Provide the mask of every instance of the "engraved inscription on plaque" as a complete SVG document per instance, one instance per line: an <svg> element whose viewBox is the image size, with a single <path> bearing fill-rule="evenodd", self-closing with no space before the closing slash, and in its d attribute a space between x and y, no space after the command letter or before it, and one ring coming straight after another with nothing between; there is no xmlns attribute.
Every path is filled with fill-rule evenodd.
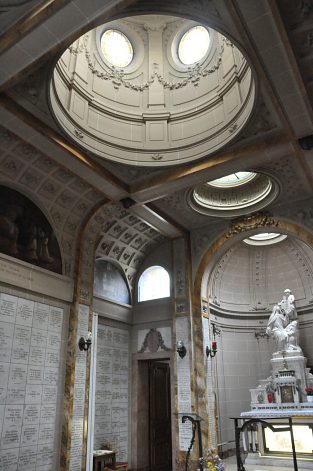
<svg viewBox="0 0 313 471"><path fill-rule="evenodd" d="M55 438L58 429L56 421L57 413L58 385L60 381L60 359L61 337L63 321L63 310L59 308L3 293L0 293L0 336L2 340L0 346L0 471L15 471L19 470L32 471L52 471L57 469L59 458L56 453Z"/></svg>
<svg viewBox="0 0 313 471"><path fill-rule="evenodd" d="M128 396L129 334L126 330L100 324L98 326L97 349L97 358L95 412L94 445L95 449L100 448L102 444L106 443L117 451L117 461L128 461Z"/></svg>

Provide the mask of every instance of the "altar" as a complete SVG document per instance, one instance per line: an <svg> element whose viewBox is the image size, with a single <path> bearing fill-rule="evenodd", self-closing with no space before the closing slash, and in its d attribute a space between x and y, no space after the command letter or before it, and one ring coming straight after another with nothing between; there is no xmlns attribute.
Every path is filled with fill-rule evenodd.
<svg viewBox="0 0 313 471"><path fill-rule="evenodd" d="M236 431L241 434L244 451L248 453L245 463L247 464L290 467L296 470L295 455L299 469L313 469L313 401L313 376L306 366L307 360L299 344L299 334L297 314L291 290L286 289L282 301L275 305L268 322L267 334L273 337L277 346L277 351L273 353L271 360L272 372L268 378L261 380L256 388L250 389L251 399L251 410L242 412L239 419L234 418ZM238 470L244 470L238 461ZM286 429L286 419L288 419L289 429Z"/></svg>

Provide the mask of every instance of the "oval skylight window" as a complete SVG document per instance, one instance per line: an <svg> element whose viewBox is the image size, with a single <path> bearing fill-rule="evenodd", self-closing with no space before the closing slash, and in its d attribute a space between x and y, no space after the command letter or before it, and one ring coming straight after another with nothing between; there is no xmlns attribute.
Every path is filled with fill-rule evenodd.
<svg viewBox="0 0 313 471"><path fill-rule="evenodd" d="M178 56L181 62L186 65L190 65L195 63L201 60L206 54L209 48L210 42L210 36L208 30L204 27L199 25L189 29L182 37L179 43L178 50Z"/></svg>
<svg viewBox="0 0 313 471"><path fill-rule="evenodd" d="M229 187L227 188L238 186L246 183L252 180L256 175L256 173L250 172L238 172L219 178L209 182L208 181L208 185L213 186L219 188L224 188Z"/></svg>
<svg viewBox="0 0 313 471"><path fill-rule="evenodd" d="M102 34L101 41L101 49L106 60L114 66L117 67L124 67L128 66L131 62L133 58L133 49L130 41L122 32L117 30L109 29Z"/></svg>
<svg viewBox="0 0 313 471"><path fill-rule="evenodd" d="M276 243L281 241L287 238L287 235L278 233L271 233L263 232L261 233L255 234L246 239L242 240L246 243L250 245L268 245Z"/></svg>

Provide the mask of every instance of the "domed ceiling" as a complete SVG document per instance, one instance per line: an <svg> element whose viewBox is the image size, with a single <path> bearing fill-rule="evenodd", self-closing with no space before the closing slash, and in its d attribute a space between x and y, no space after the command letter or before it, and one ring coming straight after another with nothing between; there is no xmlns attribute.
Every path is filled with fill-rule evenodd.
<svg viewBox="0 0 313 471"><path fill-rule="evenodd" d="M151 166L170 166L197 160L214 152L232 140L242 130L250 115L255 101L255 86L251 70L246 59L236 46L217 31L189 20L167 16L145 15L111 22L90 31L73 43L62 55L55 67L50 86L50 104L56 119L68 135L86 149L105 159L130 165Z"/></svg>
<svg viewBox="0 0 313 471"><path fill-rule="evenodd" d="M259 210L267 206L276 199L279 192L279 185L275 180L263 174L250 172L239 172L196 186L193 190L189 191L187 198L189 206L197 212L201 214L227 218L246 214L250 212Z"/></svg>
<svg viewBox="0 0 313 471"><path fill-rule="evenodd" d="M213 308L235 314L248 312L269 311L282 298L283 292L286 288L290 288L295 296L298 308L313 303L313 261L312 250L300 240L288 236L284 240L268 245L249 245L243 241L237 244L227 251L217 264L211 277L209 289L209 299Z"/></svg>

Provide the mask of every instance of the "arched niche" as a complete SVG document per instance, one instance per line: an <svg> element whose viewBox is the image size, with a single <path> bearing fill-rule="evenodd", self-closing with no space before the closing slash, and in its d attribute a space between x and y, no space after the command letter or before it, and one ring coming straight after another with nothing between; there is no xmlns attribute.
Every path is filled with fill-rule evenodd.
<svg viewBox="0 0 313 471"><path fill-rule="evenodd" d="M262 216L256 215L251 217L244 217L241 222L234 226L226 233L221 234L211 245L203 255L198 267L195 277L193 295L193 304L195 309L195 313L201 314L201 297L206 297L209 277L213 269L215 264L232 245L249 236L257 232L267 231L268 232L278 232L293 236L301 240L313 249L313 234L307 230L296 224L289 221L273 218L266 218L262 220Z"/></svg>
<svg viewBox="0 0 313 471"><path fill-rule="evenodd" d="M216 340L217 350L215 359L208 358L207 362L206 389L210 398L208 402L210 425L211 446L216 446L218 440L216 435L220 432L219 443L229 444L233 438L233 431L229 429L229 417L236 416L245 410L249 410L250 406L249 388L256 387L258 380L268 376L270 372L270 360L274 345L271 339L267 339L264 335L269 315L269 304L262 311L238 312L227 311L208 303L208 288L211 276L214 272L215 267L224 255L244 239L258 232L277 232L281 234L286 234L293 240L301 241L302 249L305 245L308 251L313 249L313 235L307 230L291 222L270 217L263 214L255 214L236 221L229 231L222 234L208 247L201 260L195 277L193 297L193 313L195 322L202 318L203 338L203 345L198 346L200 358L206 345L211 345L212 339ZM312 352L310 332L306 330L307 323L312 323L312 309L302 305L306 317L301 334L302 347L308 358L312 358ZM285 286L283 280L280 287L293 289L293 286ZM280 300L283 294L279 290L276 302ZM240 273L241 266L237 262L237 273ZM232 390L231 400L226 392ZM216 384L223 384L221 390ZM238 380L237 386L235 382L235 376ZM217 409L218 413L213 414Z"/></svg>
<svg viewBox="0 0 313 471"><path fill-rule="evenodd" d="M44 214L32 201L18 191L4 186L0 186L0 251L5 254L48 270L62 274L62 262L60 249L55 232Z"/></svg>
<svg viewBox="0 0 313 471"><path fill-rule="evenodd" d="M123 304L131 304L131 298L128 286L121 269L109 260L103 259L96 259L94 271L94 296L108 299Z"/></svg>

